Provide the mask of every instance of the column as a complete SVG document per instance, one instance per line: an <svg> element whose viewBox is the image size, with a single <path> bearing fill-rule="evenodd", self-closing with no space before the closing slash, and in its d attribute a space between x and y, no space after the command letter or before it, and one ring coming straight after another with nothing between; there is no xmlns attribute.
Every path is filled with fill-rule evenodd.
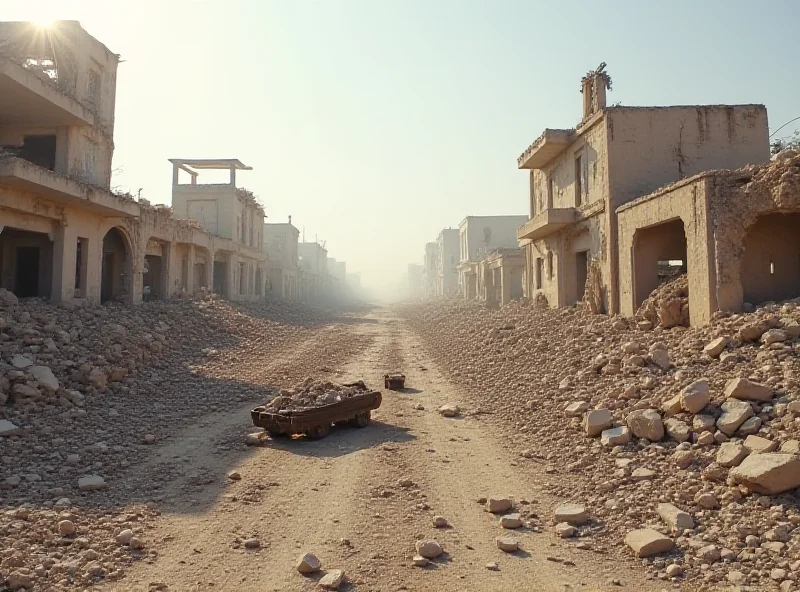
<svg viewBox="0 0 800 592"><path fill-rule="evenodd" d="M238 294L238 287L236 284L236 268L238 265L238 259L231 253L228 259L227 281L227 285L223 295L226 298L230 300L236 300L235 295Z"/></svg>
<svg viewBox="0 0 800 592"><path fill-rule="evenodd" d="M172 242L166 242L162 248L162 259L161 264L162 270L160 286L161 298L169 298L172 294L172 289L175 284L175 271L172 264L173 262L173 253L174 247Z"/></svg>
<svg viewBox="0 0 800 592"><path fill-rule="evenodd" d="M89 238L85 243L86 247L85 252L86 278L86 298L88 302L99 305L101 298L102 272L102 248L103 236L95 236Z"/></svg>
<svg viewBox="0 0 800 592"><path fill-rule="evenodd" d="M511 284L509 274L509 270L507 265L501 265L500 269L501 277L501 306L505 306L510 302L511 298Z"/></svg>
<svg viewBox="0 0 800 592"><path fill-rule="evenodd" d="M73 226L60 223L55 230L54 235L53 258L53 277L51 295L51 301L55 303L69 302L73 300L75 287L75 274L77 262L77 234Z"/></svg>
<svg viewBox="0 0 800 592"><path fill-rule="evenodd" d="M192 295L194 292L194 280L195 260L196 256L195 251L195 246L190 243L187 257L188 259L187 268L188 266L187 275L187 279L186 290L188 295Z"/></svg>

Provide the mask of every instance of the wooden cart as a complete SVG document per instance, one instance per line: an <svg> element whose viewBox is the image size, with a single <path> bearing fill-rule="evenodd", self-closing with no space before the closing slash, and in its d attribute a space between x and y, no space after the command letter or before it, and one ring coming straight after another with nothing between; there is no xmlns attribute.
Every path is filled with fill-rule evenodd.
<svg viewBox="0 0 800 592"><path fill-rule="evenodd" d="M254 425L265 429L272 438L283 435L303 434L313 439L323 438L329 433L332 425L346 423L352 426L362 428L369 424L372 410L376 409L381 405L382 399L381 393L376 391L365 391L365 392L339 402L319 407L295 411L289 410L277 412L270 412L263 406L254 408L251 412L251 417Z"/></svg>

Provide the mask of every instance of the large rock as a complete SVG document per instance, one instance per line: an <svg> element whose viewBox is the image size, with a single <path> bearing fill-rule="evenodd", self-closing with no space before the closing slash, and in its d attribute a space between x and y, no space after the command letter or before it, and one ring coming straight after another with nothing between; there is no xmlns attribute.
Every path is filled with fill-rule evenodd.
<svg viewBox="0 0 800 592"><path fill-rule="evenodd" d="M644 410L636 410L627 415L626 422L632 433L638 438L653 441L660 441L664 436L664 426L660 414L654 409L648 409Z"/></svg>
<svg viewBox="0 0 800 592"><path fill-rule="evenodd" d="M753 492L772 495L800 487L800 456L780 453L751 454L737 467L730 470L730 477L737 483L742 484Z"/></svg>
<svg viewBox="0 0 800 592"><path fill-rule="evenodd" d="M722 443L716 455L716 462L720 465L728 468L737 466L749 455L749 451L745 447L740 444L732 442Z"/></svg>
<svg viewBox="0 0 800 592"><path fill-rule="evenodd" d="M499 549L507 553L512 553L518 551L518 543L516 539L506 536L501 537L496 537L496 544Z"/></svg>
<svg viewBox="0 0 800 592"><path fill-rule="evenodd" d="M682 397L679 393L662 404L662 409L667 417L674 416L682 411L682 406L681 401Z"/></svg>
<svg viewBox="0 0 800 592"><path fill-rule="evenodd" d="M50 392L55 393L59 389L60 385L58 380L48 366L31 366L28 371L41 387Z"/></svg>
<svg viewBox="0 0 800 592"><path fill-rule="evenodd" d="M694 521L690 514L671 504L667 503L660 503L657 507L657 511L662 520L670 527L671 531L681 533L685 530L692 530L695 526Z"/></svg>
<svg viewBox="0 0 800 592"><path fill-rule="evenodd" d="M565 410L565 414L569 417L579 417L583 415L583 413L587 411L589 407L588 403L584 401L576 401L571 403L567 406Z"/></svg>
<svg viewBox="0 0 800 592"><path fill-rule="evenodd" d="M415 546L417 554L429 560L436 558L443 554L443 549L437 541L432 539L425 540L418 540Z"/></svg>
<svg viewBox="0 0 800 592"><path fill-rule="evenodd" d="M500 526L506 529L514 529L519 528L523 526L523 522L520 515L521 514L513 513L501 517L500 522Z"/></svg>
<svg viewBox="0 0 800 592"><path fill-rule="evenodd" d="M770 345L774 343L783 342L787 340L789 336L788 336L787 332L780 329L770 329L765 333L761 336L760 341L766 345Z"/></svg>
<svg viewBox="0 0 800 592"><path fill-rule="evenodd" d="M628 428L623 426L612 428L605 430L601 433L601 444L605 446L611 446L624 445L630 442L630 432Z"/></svg>
<svg viewBox="0 0 800 592"><path fill-rule="evenodd" d="M662 369L665 370L669 369L671 365L670 357L668 351L664 349L656 349L650 353L650 358L653 363Z"/></svg>
<svg viewBox="0 0 800 592"><path fill-rule="evenodd" d="M460 413L460 409L457 405L453 404L445 404L439 408L438 412L444 417L450 418L457 417Z"/></svg>
<svg viewBox="0 0 800 592"><path fill-rule="evenodd" d="M704 347L703 352L713 358L718 358L722 352L726 348L730 341L728 337L723 336L715 339L710 342Z"/></svg>
<svg viewBox="0 0 800 592"><path fill-rule="evenodd" d="M740 426L748 419L754 415L752 407L748 402L733 399L725 402L720 406L723 412L717 421L717 428L724 434L729 437L733 435Z"/></svg>
<svg viewBox="0 0 800 592"><path fill-rule="evenodd" d="M295 565L296 570L303 575L318 573L322 566L321 562L313 553L305 553L298 558Z"/></svg>
<svg viewBox="0 0 800 592"><path fill-rule="evenodd" d="M584 428L587 435L592 437L600 435L605 430L612 427L613 423L613 417L611 413L608 409L598 409L590 411L585 415L584 422Z"/></svg>
<svg viewBox="0 0 800 592"><path fill-rule="evenodd" d="M773 389L768 386L749 381L748 379L739 377L731 380L727 383L724 392L725 398L730 398L749 401L758 401L762 402L771 401L773 396Z"/></svg>
<svg viewBox="0 0 800 592"><path fill-rule="evenodd" d="M4 419L0 419L0 437L5 436L12 436L21 434L22 430L16 425L10 421Z"/></svg>
<svg viewBox="0 0 800 592"><path fill-rule="evenodd" d="M579 526L587 522L589 518L589 515L586 509L583 505L574 503L562 503L555 509L555 522L560 523L565 522L574 526Z"/></svg>
<svg viewBox="0 0 800 592"><path fill-rule="evenodd" d="M637 557L648 557L669 552L674 548L674 541L670 538L652 529L645 528L632 531L627 534L625 538L625 544L631 548Z"/></svg>
<svg viewBox="0 0 800 592"><path fill-rule="evenodd" d="M22 370L31 367L34 362L27 357L20 355L16 355L11 358L11 363L14 368Z"/></svg>
<svg viewBox="0 0 800 592"><path fill-rule="evenodd" d="M708 404L711 399L709 384L708 379L702 378L685 387L681 393L681 403L682 409L689 413L694 414L700 413Z"/></svg>

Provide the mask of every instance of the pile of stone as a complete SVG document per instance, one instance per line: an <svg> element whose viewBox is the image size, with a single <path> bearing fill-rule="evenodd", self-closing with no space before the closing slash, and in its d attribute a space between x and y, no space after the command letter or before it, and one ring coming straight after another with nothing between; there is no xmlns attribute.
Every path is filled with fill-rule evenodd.
<svg viewBox="0 0 800 592"><path fill-rule="evenodd" d="M345 385L327 381L316 381L309 376L301 383L292 388L281 390L279 395L269 400L265 406L267 411L277 413L283 411L300 411L304 409L316 408L337 403L367 394L369 390L363 382Z"/></svg>
<svg viewBox="0 0 800 592"><path fill-rule="evenodd" d="M471 303L428 303L408 308L404 314L425 343L428 351L480 410L490 412L485 418L509 433L523 458L543 457L552 479L545 489L559 499L580 500L601 526L592 530L590 547L602 553L645 556L651 577L694 582L695 586L729 583L793 591L800 580L800 456L800 300L764 305L747 314L720 314L706 327L689 327L640 319L611 318L576 309L540 309L517 302L495 312Z"/></svg>
<svg viewBox="0 0 800 592"><path fill-rule="evenodd" d="M636 316L641 322L643 328L650 328L654 327L669 328L677 326L689 326L688 276L683 274L662 283L641 305Z"/></svg>
<svg viewBox="0 0 800 592"><path fill-rule="evenodd" d="M155 553L148 534L155 507L187 492L172 493L170 487L183 478L192 489L191 476L177 463L150 463L155 447L180 435L182 429L204 421L204 415L265 400L276 386L294 383L320 370L319 358L324 350L326 365L340 364L369 345L369 338L342 331L333 314L287 303L233 304L215 297L147 303L139 306L58 307L36 300L17 301L13 294L0 289L0 541L0 590L6 578L11 589L88 589L100 580L119 578L129 562ZM283 362L292 349L298 354Z"/></svg>

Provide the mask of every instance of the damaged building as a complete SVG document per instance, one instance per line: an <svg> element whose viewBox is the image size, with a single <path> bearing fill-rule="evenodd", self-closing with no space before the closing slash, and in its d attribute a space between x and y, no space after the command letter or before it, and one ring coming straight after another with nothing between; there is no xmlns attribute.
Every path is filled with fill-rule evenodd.
<svg viewBox="0 0 800 592"><path fill-rule="evenodd" d="M618 208L621 313L632 317L659 283L659 262L684 260L688 283L688 309L691 326L708 323L716 311L741 312L757 305L800 297L800 152L786 151L767 164L731 170L705 172L665 187ZM655 312L662 327L685 324L679 302L675 300Z"/></svg>
<svg viewBox="0 0 800 592"><path fill-rule="evenodd" d="M265 223L263 230L263 245L268 257L268 267L269 293L282 299L295 301L300 300L299 275L299 257L298 252L299 230L291 224L291 216L287 223Z"/></svg>
<svg viewBox="0 0 800 592"><path fill-rule="evenodd" d="M218 276L224 275L227 282L221 292L233 299L256 298L262 295L265 257L260 248L260 235L249 235L251 226L260 230L264 214L249 196L236 195L238 207L249 213L243 236L231 226L204 230L202 215L199 223L179 218L197 217L176 194L177 211L110 191L118 57L74 21L58 21L45 29L26 22L0 23L0 286L22 297L41 297L57 303L121 301L135 303L152 298L164 298L210 288ZM215 267L215 260L228 264L225 274Z"/></svg>
<svg viewBox="0 0 800 592"><path fill-rule="evenodd" d="M518 158L518 168L530 171L530 218L518 231L518 238L526 253L525 291L529 297L556 306L572 305L582 300L588 283L594 293L588 297L599 312L620 313L623 299L631 300L627 293L621 295L620 260L627 246L620 240L618 211L621 207L670 183L683 180L708 170L737 168L769 160L767 111L763 105L728 105L649 107L606 106L606 93L611 87L611 79L603 64L582 79L583 115L579 125L570 129L548 129ZM681 244L676 222L670 226L649 228L652 239L670 245L655 256L658 261L667 261L679 267L685 266L687 259L685 242ZM649 242L642 229L639 234L641 244ZM641 291L652 284L640 280ZM629 311L632 305L627 303L623 306Z"/></svg>

